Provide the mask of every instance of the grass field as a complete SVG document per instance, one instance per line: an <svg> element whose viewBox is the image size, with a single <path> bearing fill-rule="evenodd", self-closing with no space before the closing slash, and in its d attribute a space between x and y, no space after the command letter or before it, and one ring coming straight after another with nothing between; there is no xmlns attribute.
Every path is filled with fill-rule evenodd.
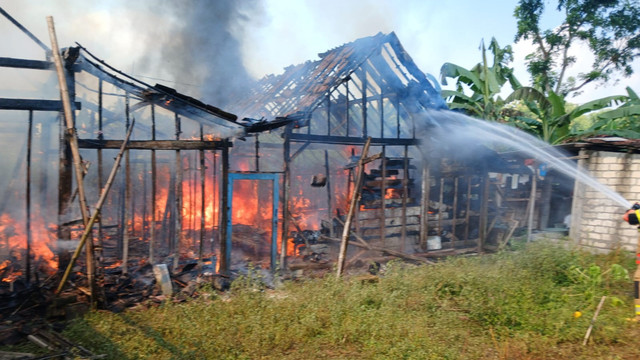
<svg viewBox="0 0 640 360"><path fill-rule="evenodd" d="M230 291L225 294L202 288L202 297L183 303L170 303L121 313L93 312L75 321L67 327L64 335L99 354L107 354L110 359L640 359L640 325L630 320L633 315L633 284L629 277L635 270L632 257L626 252L613 252L608 255L595 255L548 243L531 243L516 250L490 255L448 259L435 265L419 266L390 262L376 279L351 276L339 281L332 274L323 278L284 283L276 289L265 288L258 277L245 277L235 281ZM598 303L603 295L607 297L593 330L589 343L583 347L582 342Z"/></svg>

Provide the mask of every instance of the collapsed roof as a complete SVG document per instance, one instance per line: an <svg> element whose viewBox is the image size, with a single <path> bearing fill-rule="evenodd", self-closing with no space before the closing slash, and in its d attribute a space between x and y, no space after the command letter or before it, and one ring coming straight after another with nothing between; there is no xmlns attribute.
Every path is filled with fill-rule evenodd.
<svg viewBox="0 0 640 360"><path fill-rule="evenodd" d="M436 80L419 69L404 49L395 33L388 34L379 33L374 36L362 38L320 54L320 59L290 66L280 75L269 75L258 81L247 98L241 99L232 106L232 110L249 118L259 118L270 119L274 118L309 119L311 113L342 84L357 77L362 87L375 96L381 96L416 99L406 111L417 112L422 108L446 108ZM350 89L356 93L355 98L363 95L359 89ZM367 75L356 72L363 69Z"/></svg>

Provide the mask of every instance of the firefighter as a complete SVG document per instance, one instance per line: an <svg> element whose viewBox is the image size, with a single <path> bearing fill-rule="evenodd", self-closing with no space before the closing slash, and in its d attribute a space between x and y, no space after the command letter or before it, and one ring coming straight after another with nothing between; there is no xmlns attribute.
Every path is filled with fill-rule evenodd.
<svg viewBox="0 0 640 360"><path fill-rule="evenodd" d="M636 253L636 263L638 266L634 275L634 294L635 316L635 321L640 321L640 237L639 235ZM623 215L623 219L631 225L637 225L640 232L640 203L636 203Z"/></svg>

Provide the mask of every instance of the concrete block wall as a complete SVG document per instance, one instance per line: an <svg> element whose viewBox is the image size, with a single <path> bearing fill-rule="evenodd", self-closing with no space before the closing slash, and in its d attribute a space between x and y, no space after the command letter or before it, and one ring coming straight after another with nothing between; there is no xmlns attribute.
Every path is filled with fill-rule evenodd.
<svg viewBox="0 0 640 360"><path fill-rule="evenodd" d="M636 226L632 226L622 220L622 216L626 210L600 192L582 184L577 183L574 192L571 237L582 246L598 252L605 252L621 247L630 251L635 251L639 234ZM600 182L619 193L631 203L640 201L640 154L635 154L601 151L591 151L581 150L580 155L589 157L580 160L579 164Z"/></svg>

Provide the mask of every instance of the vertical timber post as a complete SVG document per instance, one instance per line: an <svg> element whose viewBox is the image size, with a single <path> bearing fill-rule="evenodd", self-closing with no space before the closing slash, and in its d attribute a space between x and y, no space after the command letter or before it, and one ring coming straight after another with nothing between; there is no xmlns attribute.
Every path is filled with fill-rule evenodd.
<svg viewBox="0 0 640 360"><path fill-rule="evenodd" d="M535 211L535 207L537 187L537 174L534 168L532 175L532 179L531 192L528 207L529 208L528 212L529 218L528 216L528 221L527 242L532 241L532 234L534 219Z"/></svg>
<svg viewBox="0 0 640 360"><path fill-rule="evenodd" d="M484 245L486 241L488 235L487 230L488 232L487 224L488 226L488 203L489 199L490 179L488 172L485 172L483 180L483 184L481 206L479 224L480 229L479 234L478 246L477 253L484 253Z"/></svg>
<svg viewBox="0 0 640 360"><path fill-rule="evenodd" d="M33 119L33 110L29 110L28 130L27 145L26 174L26 246L26 262L25 266L26 274L26 280L28 284L30 283L31 273L31 207L31 163L32 141Z"/></svg>
<svg viewBox="0 0 640 360"><path fill-rule="evenodd" d="M324 150L325 164L326 188L327 186L327 209L328 217L330 224L330 237L334 237L333 211L332 196L332 192L330 172L329 163L328 150Z"/></svg>
<svg viewBox="0 0 640 360"><path fill-rule="evenodd" d="M637 242L636 255L636 261L637 267L633 277L634 283L634 298L635 318L636 322L640 322L640 226L638 229L639 233Z"/></svg>
<svg viewBox="0 0 640 360"><path fill-rule="evenodd" d="M98 88L98 131L97 140L104 140L103 129L103 83L102 79L99 79ZM103 237L104 239L102 217L101 215L97 220L97 241L96 254L97 262L101 263L103 262L104 250ZM103 172L103 155L102 150L100 147L97 151L98 171L97 179L98 185L98 193L101 193L104 175ZM103 274L102 269L99 269L101 277Z"/></svg>
<svg viewBox="0 0 640 360"><path fill-rule="evenodd" d="M154 265L154 247L156 239L156 209L157 175L156 152L154 148L151 151L151 221L150 228L149 251L149 263ZM154 142L156 139L156 133L155 110L154 104L151 104L152 138Z"/></svg>
<svg viewBox="0 0 640 360"><path fill-rule="evenodd" d="M402 223L401 238L402 246L401 251L405 251L407 248L406 240L407 238L407 223L406 219L407 215L407 204L409 193L408 188L409 182L408 145L404 145L404 150L403 176L402 185L403 183L402 207Z"/></svg>
<svg viewBox="0 0 640 360"><path fill-rule="evenodd" d="M128 274L128 261L129 243L130 231L129 224L131 220L131 189L132 185L131 178L130 155L130 149L125 149L125 181L124 218L123 228L122 251L122 270L123 274ZM125 120L126 118L125 127L128 132L130 126L129 99L128 93L126 93L125 102Z"/></svg>
<svg viewBox="0 0 640 360"><path fill-rule="evenodd" d="M292 130L290 126L287 126L285 130L285 135L283 147L284 171L282 195L283 218L282 227L280 261L280 270L285 270L286 266L287 244L288 236L289 218L290 214L288 204L289 206L290 174L290 134Z"/></svg>
<svg viewBox="0 0 640 360"><path fill-rule="evenodd" d="M206 190L205 185L205 153L203 149L200 149L199 153L200 171L200 190L201 194L200 219L200 228L199 257L198 264L201 271L203 266L203 262L205 231L205 194ZM201 141L204 140L203 131L203 126L204 125L200 124L200 137Z"/></svg>
<svg viewBox="0 0 640 360"><path fill-rule="evenodd" d="M429 163L425 154L423 161L422 168L421 197L420 218L420 248L423 250L427 250L427 242L429 227L429 218L430 176L430 172Z"/></svg>
<svg viewBox="0 0 640 360"><path fill-rule="evenodd" d="M230 260L227 255L231 249L227 249L227 222L231 219L228 219L229 199L227 192L229 184L229 152L228 143L225 143L222 152L221 160L222 164L220 187L221 199L219 212L220 216L219 228L220 254L219 258L220 264L220 272L223 274L229 274Z"/></svg>
<svg viewBox="0 0 640 360"><path fill-rule="evenodd" d="M387 173L386 164L387 166L386 155L386 147L384 144L382 147L381 180L381 188L380 211L381 211L379 228L380 234L380 241L383 247L386 247L385 231L386 223L386 196L387 186L386 181Z"/></svg>
<svg viewBox="0 0 640 360"><path fill-rule="evenodd" d="M179 248L181 243L182 231L182 183L183 179L182 168L182 159L180 150L176 150L175 157L175 174L176 172L175 192L175 232L172 244L173 270L176 270L178 266ZM180 140L181 126L180 118L176 112L175 115L175 120L176 140Z"/></svg>

